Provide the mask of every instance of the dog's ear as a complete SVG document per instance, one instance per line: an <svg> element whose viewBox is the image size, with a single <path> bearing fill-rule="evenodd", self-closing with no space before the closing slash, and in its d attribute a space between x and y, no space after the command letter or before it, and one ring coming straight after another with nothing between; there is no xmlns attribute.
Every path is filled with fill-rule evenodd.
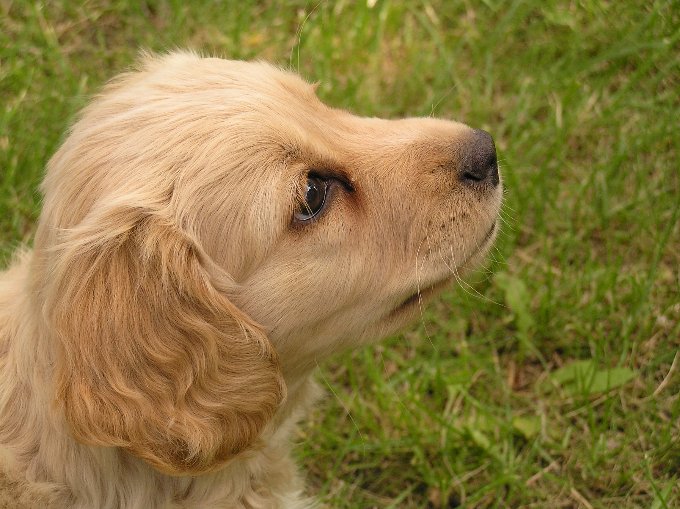
<svg viewBox="0 0 680 509"><path fill-rule="evenodd" d="M120 207L88 216L79 226L65 232L52 255L52 287L47 300L48 319L58 340L55 365L57 396L75 438L87 444L122 447L165 473L177 475L209 472L252 445L285 396L285 387L274 350L263 332L214 285L206 268L208 262L197 244L166 220L136 208Z"/></svg>

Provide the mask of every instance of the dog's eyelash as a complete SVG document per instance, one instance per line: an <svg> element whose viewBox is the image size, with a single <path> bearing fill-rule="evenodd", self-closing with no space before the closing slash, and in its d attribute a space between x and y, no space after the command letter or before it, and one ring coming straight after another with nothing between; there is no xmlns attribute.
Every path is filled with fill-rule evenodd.
<svg viewBox="0 0 680 509"><path fill-rule="evenodd" d="M322 178L326 180L334 180L343 186L347 192L354 193L354 186L347 175L343 172L338 171L334 170L326 170L324 171L316 171L309 173L313 175L317 175Z"/></svg>
<svg viewBox="0 0 680 509"><path fill-rule="evenodd" d="M340 184L349 192L354 192L355 188L351 180L345 172L341 170L325 168L327 169L312 169L307 172L307 177L317 177L329 181L333 180L338 182Z"/></svg>

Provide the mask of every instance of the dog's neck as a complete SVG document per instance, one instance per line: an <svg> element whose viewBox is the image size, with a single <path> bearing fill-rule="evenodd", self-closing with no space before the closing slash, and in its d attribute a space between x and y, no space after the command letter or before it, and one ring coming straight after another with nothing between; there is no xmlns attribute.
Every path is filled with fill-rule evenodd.
<svg viewBox="0 0 680 509"><path fill-rule="evenodd" d="M161 473L119 448L84 445L74 440L63 417L55 404L52 383L52 347L45 325L25 318L42 316L28 277L31 256L28 252L10 270L0 275L0 489L4 483L12 487L14 507L23 499L30 501L26 507L36 507L36 500L49 501L48 507L146 507L151 508L180 507L292 507L302 503L300 498L301 484L297 479L296 468L289 456L289 435L318 393L308 371L287 375L288 396L256 445L215 472L197 477L172 477Z"/></svg>

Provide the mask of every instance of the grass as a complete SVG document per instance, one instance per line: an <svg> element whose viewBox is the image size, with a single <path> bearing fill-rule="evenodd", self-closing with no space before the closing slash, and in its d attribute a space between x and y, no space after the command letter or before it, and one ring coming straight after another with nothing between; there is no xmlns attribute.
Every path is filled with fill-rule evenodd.
<svg viewBox="0 0 680 509"><path fill-rule="evenodd" d="M158 50L186 46L234 58L263 58L298 70L308 79L320 82L319 95L329 103L365 115L398 116L433 115L457 119L492 132L498 144L506 188L505 226L488 272L472 277L469 287L453 289L422 314L422 322L395 338L327 362L318 376L330 394L299 433L297 453L308 474L308 487L333 508L537 507L542 508L668 508L680 506L680 189L678 115L680 100L680 5L677 1L513 0L459 1L218 2L146 1L35 2L0 0L0 258L6 261L17 244L30 241L41 203L37 189L44 166L76 112L105 80L131 63L139 46Z"/></svg>

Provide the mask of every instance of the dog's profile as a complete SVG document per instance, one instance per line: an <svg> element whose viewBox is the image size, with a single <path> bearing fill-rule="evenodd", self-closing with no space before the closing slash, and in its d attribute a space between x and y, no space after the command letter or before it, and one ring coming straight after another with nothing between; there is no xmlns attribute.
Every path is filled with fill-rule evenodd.
<svg viewBox="0 0 680 509"><path fill-rule="evenodd" d="M415 318L422 303L460 273L479 264L495 238L502 194L492 137L459 123L425 118L390 120L358 117L320 103L312 86L292 74L266 64L231 61L180 53L143 57L137 70L116 78L87 106L48 165L42 188L44 204L32 250L23 251L0 277L0 507L109 508L311 508L289 455L289 435L317 393L311 375L317 363L336 352L384 337Z"/></svg>

